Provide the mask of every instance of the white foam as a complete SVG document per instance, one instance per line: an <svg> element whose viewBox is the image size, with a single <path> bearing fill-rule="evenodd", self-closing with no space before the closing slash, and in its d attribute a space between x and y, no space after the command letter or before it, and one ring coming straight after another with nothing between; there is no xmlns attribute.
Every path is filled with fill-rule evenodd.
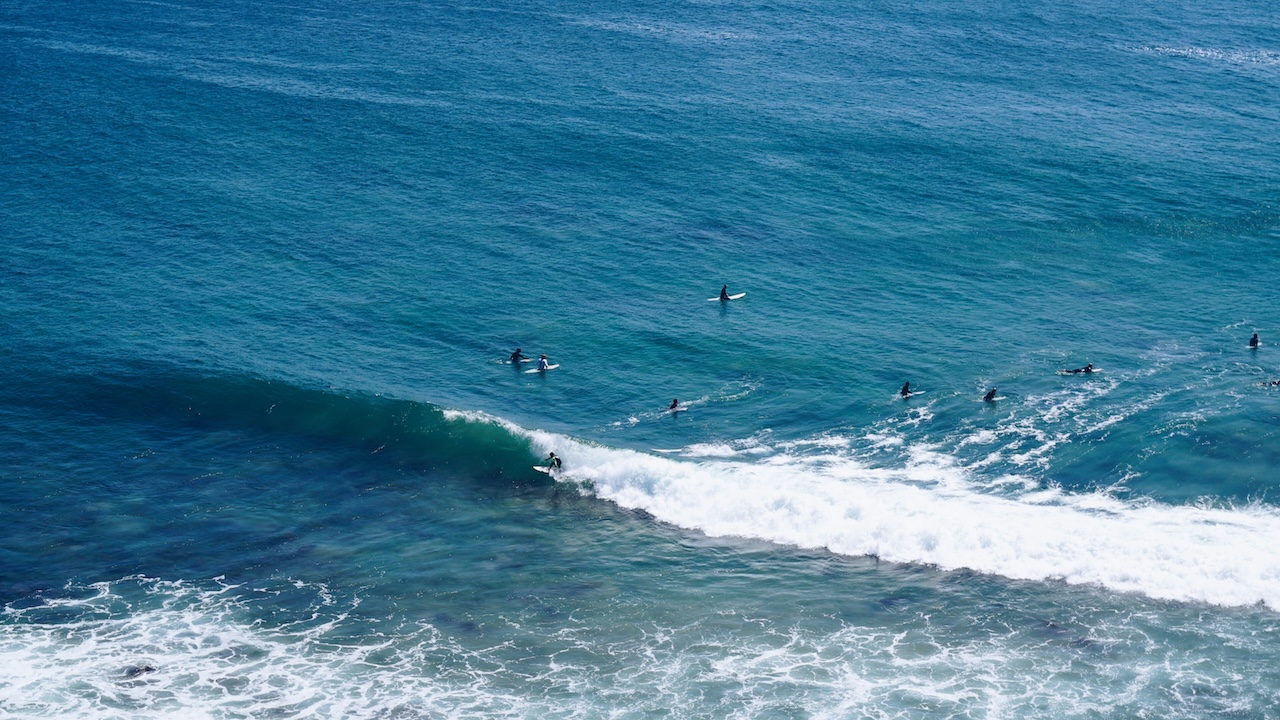
<svg viewBox="0 0 1280 720"><path fill-rule="evenodd" d="M707 457L719 457L723 458L766 454L772 451L771 447L764 443L764 439L772 433L768 430L764 430L745 439L706 443L695 443L687 446L680 451L681 455L692 458Z"/></svg>
<svg viewBox="0 0 1280 720"><path fill-rule="evenodd" d="M1117 591L1142 593L1155 598L1232 605L1265 604L1280 609L1280 558L1272 549L1280 544L1280 511L1260 504L1243 507L1193 507L1117 499L1105 491L1077 494L1053 488L1024 492L1025 480L1012 475L1001 482L1007 493L1000 496L973 481L970 471L933 447L909 446L905 468L876 467L843 454L800 456L780 454L750 462L728 460L682 461L590 444L548 432L514 430L528 437L539 454L553 450L565 458L565 480L584 484L592 493L625 507L645 510L660 520L716 536L749 537L854 556L873 555L888 561L933 565L943 569L969 569L1014 578L1100 585Z"/></svg>
<svg viewBox="0 0 1280 720"><path fill-rule="evenodd" d="M722 601L680 607L675 623L662 621L664 603L612 603L583 607L563 623L524 622L518 607L511 617L484 615L492 636L460 638L413 618L414 608L400 617L358 616L356 600L337 598L323 585L266 581L266 588L128 578L67 591L70 597L6 607L0 627L0 708L13 716L52 718L341 718L364 719L472 717L766 717L805 714L816 718L972 716L1063 717L1089 710L1167 708L1171 703L1200 715L1217 715L1219 696L1244 710L1275 706L1276 692L1256 668L1274 666L1274 634L1233 616L1164 609L1160 631L1173 634L1154 643L1144 619L1108 608L1072 607L1061 625L1013 611L1006 627L974 627L930 620L934 607L908 601L907 612L876 613L869 623L846 623L833 618L748 616ZM130 677L128 668L152 668ZM1219 690L1206 698L1197 688Z"/></svg>
<svg viewBox="0 0 1280 720"><path fill-rule="evenodd" d="M970 427L950 439L952 451L959 452L974 445L996 445L996 450L985 459L973 462L969 467L975 469L995 463L994 454L1001 460L1017 466L1043 470L1049 468L1054 452L1059 446L1092 436L1103 436L1114 427L1126 422L1135 415L1151 409L1175 391L1165 390L1146 395L1139 400L1119 404L1105 402L1128 376L1093 381L1081 384L1073 383L1051 392L1028 396L1018 404L1007 406L1008 415L1000 419L994 427Z"/></svg>
<svg viewBox="0 0 1280 720"><path fill-rule="evenodd" d="M291 611L275 608L275 599L289 588L257 589L127 577L119 582L90 585L90 596L46 600L43 604L22 608L6 607L0 629L0 707L19 716L64 718L397 717L532 715L541 713L494 683L491 676L502 666L484 650L467 649L428 624L411 622L380 632L365 627L364 632L351 633L365 621L349 620L358 600L339 605L325 587L299 582L297 594L309 602ZM262 620L278 614L289 618L282 622ZM146 669L130 676L129 669Z"/></svg>
<svg viewBox="0 0 1280 720"><path fill-rule="evenodd" d="M1270 67L1280 66L1280 52L1265 50L1237 50L1199 47L1191 46L1182 47L1160 46L1143 46L1134 49L1138 52L1200 60L1216 61L1230 64L1263 66Z"/></svg>

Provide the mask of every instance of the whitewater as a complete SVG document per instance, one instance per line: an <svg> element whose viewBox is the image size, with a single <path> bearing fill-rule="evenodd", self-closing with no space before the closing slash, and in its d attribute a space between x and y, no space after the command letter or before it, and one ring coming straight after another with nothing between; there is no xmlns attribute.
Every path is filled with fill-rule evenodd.
<svg viewBox="0 0 1280 720"><path fill-rule="evenodd" d="M912 459L901 469L868 466L852 452L838 452L852 441L832 434L777 450L753 444L751 461L679 461L635 451L614 449L547 432L526 430L496 418L470 413L444 413L471 422L492 422L529 439L540 457L549 451L572 458L556 479L626 508L645 510L657 520L720 537L752 538L893 562L925 564L943 570L966 569L1023 579L1099 585L1120 592L1139 592L1155 598L1232 605L1266 604L1272 608L1279 599L1280 563L1269 549L1280 536L1280 513L1262 503L1243 507L1203 505L1172 506L1147 500L1122 500L1107 492L1068 493L1014 476L996 478L997 485L1031 488L1012 494L994 494L953 458L926 447L911 450ZM819 445L822 453L794 453L796 446Z"/></svg>

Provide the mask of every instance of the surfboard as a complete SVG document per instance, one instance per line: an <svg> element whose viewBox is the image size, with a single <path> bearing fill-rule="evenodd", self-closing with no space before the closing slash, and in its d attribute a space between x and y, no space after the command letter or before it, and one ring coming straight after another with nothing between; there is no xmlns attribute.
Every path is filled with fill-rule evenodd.
<svg viewBox="0 0 1280 720"><path fill-rule="evenodd" d="M927 392L926 390L912 390L905 396L901 395L901 393L895 393L895 397L901 397L905 399L919 394L923 394Z"/></svg>
<svg viewBox="0 0 1280 720"><path fill-rule="evenodd" d="M740 299L746 295L746 291L741 293L736 294L728 296L728 300L735 300ZM723 299L719 297L712 298L708 298L708 301L722 301Z"/></svg>
<svg viewBox="0 0 1280 720"><path fill-rule="evenodd" d="M543 372L556 369L561 366L558 364L553 364L544 369L535 368L523 371L527 374L530 374Z"/></svg>
<svg viewBox="0 0 1280 720"><path fill-rule="evenodd" d="M997 396L990 399L989 401L984 398L979 398L976 402L992 402L999 401L1007 399L1007 396Z"/></svg>
<svg viewBox="0 0 1280 720"><path fill-rule="evenodd" d="M1094 368L1091 372L1074 372L1067 370L1059 370L1056 374L1069 376L1076 375L1086 375L1098 374L1102 372L1102 369L1098 368Z"/></svg>
<svg viewBox="0 0 1280 720"><path fill-rule="evenodd" d="M536 465L532 468L547 475L552 475L552 468L544 466Z"/></svg>

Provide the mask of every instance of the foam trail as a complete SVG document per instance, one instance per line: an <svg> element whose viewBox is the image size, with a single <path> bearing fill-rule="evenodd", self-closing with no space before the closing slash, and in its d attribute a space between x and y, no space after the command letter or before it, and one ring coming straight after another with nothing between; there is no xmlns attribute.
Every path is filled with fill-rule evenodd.
<svg viewBox="0 0 1280 720"><path fill-rule="evenodd" d="M295 591L280 587L258 590L228 584L213 590L206 585L134 577L90 586L91 597L56 599L0 609L0 706L21 717L110 718L342 717L347 718L508 716L540 717L550 712L511 695L474 667L501 667L488 653L467 650L426 623L371 629L348 617L358 600L338 607L324 587L295 582ZM275 607L281 593L314 597L311 606L283 625L253 619ZM129 668L146 668L131 676Z"/></svg>
<svg viewBox="0 0 1280 720"><path fill-rule="evenodd" d="M1182 506L1117 499L1102 493L1072 494L1049 488L1012 497L980 493L965 470L940 453L915 453L916 461L897 469L874 468L842 455L800 456L777 455L754 462L723 460L686 462L582 442L552 433L527 430L477 414L452 413L452 417L498 422L528 439L541 454L553 450L566 459L563 480L586 483L596 495L625 507L645 510L665 522L717 536L749 537L854 556L873 555L888 561L934 565L945 570L965 568L1012 578L1101 585L1116 591L1141 593L1155 598L1232 605L1264 604L1280 609L1280 559L1270 550L1280 544L1280 511L1260 505L1237 508Z"/></svg>

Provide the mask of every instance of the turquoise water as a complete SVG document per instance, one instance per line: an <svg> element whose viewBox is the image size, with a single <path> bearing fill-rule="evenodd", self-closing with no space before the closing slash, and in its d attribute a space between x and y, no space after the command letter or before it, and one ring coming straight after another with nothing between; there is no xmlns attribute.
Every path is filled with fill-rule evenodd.
<svg viewBox="0 0 1280 720"><path fill-rule="evenodd" d="M647 717L856 718L1271 717L1280 705L1279 390L1262 384L1280 378L1280 192L1280 52L1274 11L1247 3L961 5L942 3L342 4L0 3L0 669L0 710L22 717ZM503 362L516 347L561 366L543 375ZM531 469L552 450L565 462L553 480ZM743 300L708 303L724 283ZM1058 375L1092 361L1100 374Z"/></svg>

